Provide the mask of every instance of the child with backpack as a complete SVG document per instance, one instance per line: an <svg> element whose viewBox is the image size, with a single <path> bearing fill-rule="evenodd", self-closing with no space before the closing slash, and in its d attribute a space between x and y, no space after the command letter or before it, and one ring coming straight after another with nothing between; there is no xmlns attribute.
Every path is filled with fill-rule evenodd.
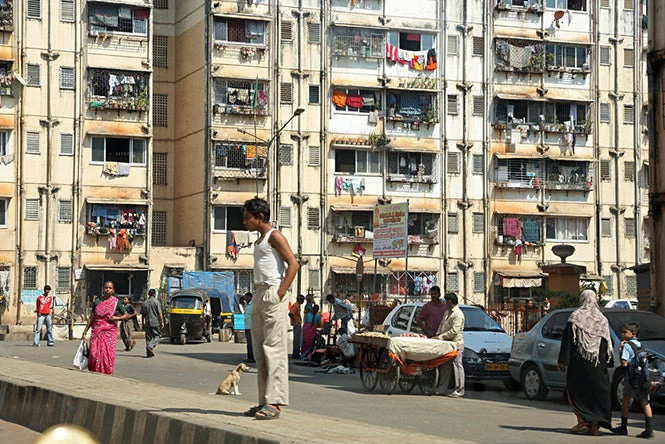
<svg viewBox="0 0 665 444"><path fill-rule="evenodd" d="M630 405L633 398L639 399L645 416L645 430L636 436L639 438L645 438L649 439L654 437L652 426L652 412L648 390L640 380L640 375L637 375L638 370L635 364L638 358L638 354L641 350L641 345L637 338L639 331L639 325L635 323L627 323L622 328L622 342L620 348L620 361L625 373L622 404L621 425L611 429L615 434L622 435L628 435L627 424Z"/></svg>

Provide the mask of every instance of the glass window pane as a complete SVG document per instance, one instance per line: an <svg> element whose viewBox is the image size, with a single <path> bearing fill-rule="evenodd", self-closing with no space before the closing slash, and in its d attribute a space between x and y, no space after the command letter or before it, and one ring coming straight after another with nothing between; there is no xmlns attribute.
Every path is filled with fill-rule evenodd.
<svg viewBox="0 0 665 444"><path fill-rule="evenodd" d="M104 162L105 160L104 152L105 140L104 138L92 138L92 144L91 162Z"/></svg>
<svg viewBox="0 0 665 444"><path fill-rule="evenodd" d="M364 173L368 172L367 156L367 152L361 151L357 151L356 154L356 172L359 172Z"/></svg>
<svg viewBox="0 0 665 444"><path fill-rule="evenodd" d="M214 230L226 230L226 207L214 207Z"/></svg>
<svg viewBox="0 0 665 444"><path fill-rule="evenodd" d="M146 141L143 139L133 139L132 160L132 164L145 164L145 153L146 149L145 147Z"/></svg>
<svg viewBox="0 0 665 444"><path fill-rule="evenodd" d="M434 48L434 35L432 34L422 34L421 37L421 50L425 51Z"/></svg>

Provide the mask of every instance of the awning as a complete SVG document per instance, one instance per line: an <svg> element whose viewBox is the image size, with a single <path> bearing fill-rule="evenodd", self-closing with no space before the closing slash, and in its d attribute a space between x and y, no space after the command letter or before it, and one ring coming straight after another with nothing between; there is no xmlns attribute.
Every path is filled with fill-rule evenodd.
<svg viewBox="0 0 665 444"><path fill-rule="evenodd" d="M520 95L512 94L496 93L495 96L500 99L507 100L516 100L531 101L546 102L548 99L541 96Z"/></svg>
<svg viewBox="0 0 665 444"><path fill-rule="evenodd" d="M539 153L493 153L493 155L499 159L537 159L535 160L542 159L546 159L546 157Z"/></svg>
<svg viewBox="0 0 665 444"><path fill-rule="evenodd" d="M138 206L140 205L145 206L149 206L149 201L142 199L133 199L111 198L106 198L86 197L86 203L91 204L96 204L119 205L134 205Z"/></svg>
<svg viewBox="0 0 665 444"><path fill-rule="evenodd" d="M186 268L186 265L184 264L164 264L165 269L166 268L173 269L182 269Z"/></svg>
<svg viewBox="0 0 665 444"><path fill-rule="evenodd" d="M331 265L330 268L331 271L336 274L356 274L356 266L351 262L352 266L335 265ZM374 269L373 262L367 262L365 266L364 275L374 275ZM377 267L377 274L391 274L392 270L386 267Z"/></svg>
<svg viewBox="0 0 665 444"><path fill-rule="evenodd" d="M548 276L547 274L539 271L517 271L507 270L505 271L496 271L496 277L495 282L500 286L506 288L530 288L542 286L542 278Z"/></svg>
<svg viewBox="0 0 665 444"><path fill-rule="evenodd" d="M430 153L438 153L441 151L439 146L432 146L424 145L421 147L411 147L393 146L389 146L388 149L390 151L402 152L406 152L423 153L421 152Z"/></svg>
<svg viewBox="0 0 665 444"><path fill-rule="evenodd" d="M591 99L575 97L569 97L567 96L559 97L548 95L547 97L548 101L553 102L551 101L560 102L566 102L587 103L591 103L594 101Z"/></svg>
<svg viewBox="0 0 665 444"><path fill-rule="evenodd" d="M330 207L331 211L336 211L334 212L343 211L373 211L374 207L375 206L369 206L347 205L341 205L337 204Z"/></svg>
<svg viewBox="0 0 665 444"><path fill-rule="evenodd" d="M247 20L247 15L243 15L224 12L217 12L213 10L213 14L218 17L227 17L240 19ZM269 16L264 16L257 14L252 15L252 20L255 20L271 22L273 19ZM250 4L252 3L247 3Z"/></svg>
<svg viewBox="0 0 665 444"><path fill-rule="evenodd" d="M348 144L336 142L332 142L331 144L331 148L338 149L361 150L366 151L371 150L382 151L378 149L377 150L374 146L368 145L358 145Z"/></svg>
<svg viewBox="0 0 665 444"><path fill-rule="evenodd" d="M142 264L122 264L118 265L114 264L87 264L83 266L88 270L95 271L152 271L148 265Z"/></svg>
<svg viewBox="0 0 665 444"><path fill-rule="evenodd" d="M559 156L553 155L551 154L546 157L552 160L561 161L583 162L597 162L597 160L593 159L576 157L564 156L563 155Z"/></svg>

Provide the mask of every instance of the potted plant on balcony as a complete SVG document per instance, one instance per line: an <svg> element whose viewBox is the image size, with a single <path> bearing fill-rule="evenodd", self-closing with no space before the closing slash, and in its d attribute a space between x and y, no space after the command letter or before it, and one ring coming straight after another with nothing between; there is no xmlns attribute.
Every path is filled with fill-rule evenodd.
<svg viewBox="0 0 665 444"><path fill-rule="evenodd" d="M334 43L333 52L336 57L342 56L346 56L348 51L348 47L346 43L346 42L339 38L337 38Z"/></svg>
<svg viewBox="0 0 665 444"><path fill-rule="evenodd" d="M147 94L145 91L140 93L137 97L135 102L136 108L136 110L140 111L144 111L148 109L148 99Z"/></svg>
<svg viewBox="0 0 665 444"><path fill-rule="evenodd" d="M430 106L424 111L423 116L423 123L427 124L426 125L429 130L431 124L434 124L438 122L438 120L435 109L431 106Z"/></svg>

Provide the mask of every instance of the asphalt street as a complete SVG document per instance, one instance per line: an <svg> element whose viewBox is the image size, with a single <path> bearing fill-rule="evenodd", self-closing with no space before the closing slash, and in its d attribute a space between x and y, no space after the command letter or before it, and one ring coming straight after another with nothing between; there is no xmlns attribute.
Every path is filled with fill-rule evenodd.
<svg viewBox="0 0 665 444"><path fill-rule="evenodd" d="M11 422L0 420L0 437L3 442L15 444L34 444L41 435L41 434L25 427Z"/></svg>
<svg viewBox="0 0 665 444"><path fill-rule="evenodd" d="M568 433L567 429L575 424L575 419L561 392L551 392L545 401L537 402L527 400L521 392L507 392L501 383L468 384L466 397L462 399L421 395L417 388L410 394L383 394L378 391L367 393L362 388L358 374L324 374L317 368L296 365L296 361L291 361L290 372L291 404L289 414L305 411L340 419L340 440L331 437L331 441L343 441L343 419L365 422L376 425L456 439L487 443L531 443L546 439L562 443L577 443L582 438ZM174 387L212 395L219 383L235 365L245 358L245 345L229 343L189 343L183 346L162 342L157 349L157 357L145 359L144 340L137 340L136 348L130 352L123 352L119 340L115 373L116 377L152 382L167 387ZM55 347L32 347L29 342L0 342L0 355L70 368L78 342L57 342ZM257 395L255 371L253 367L240 381L241 400L253 401ZM665 419L660 410L655 417L656 442L665 442ZM628 429L633 436L644 427L641 413L632 413ZM623 441L627 438L609 435L603 439L615 442ZM316 425L304 425L316 433ZM618 412L614 412L614 420L618 422Z"/></svg>

